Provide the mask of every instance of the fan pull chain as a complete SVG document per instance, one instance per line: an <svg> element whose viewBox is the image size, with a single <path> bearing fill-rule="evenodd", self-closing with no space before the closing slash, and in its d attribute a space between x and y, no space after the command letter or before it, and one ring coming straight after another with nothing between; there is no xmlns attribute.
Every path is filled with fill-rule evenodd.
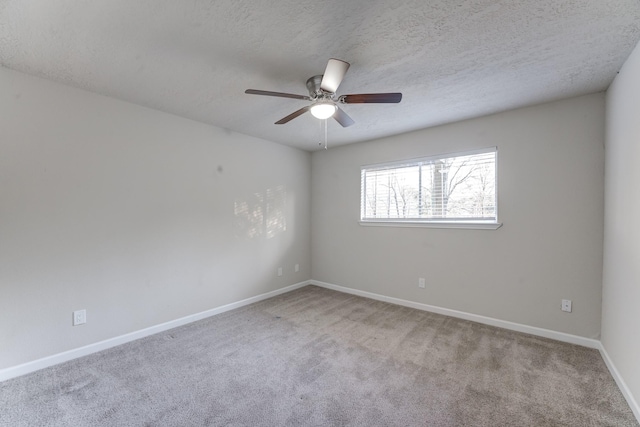
<svg viewBox="0 0 640 427"><path fill-rule="evenodd" d="M325 119L324 122L324 149L326 150L328 149L327 140L327 125L328 119Z"/></svg>
<svg viewBox="0 0 640 427"><path fill-rule="evenodd" d="M324 119L326 120L319 120L320 132L321 136L322 134L322 129L324 123L324 149L326 150L328 149L327 136L327 125L328 119ZM317 145L322 146L322 139L321 141L322 135Z"/></svg>

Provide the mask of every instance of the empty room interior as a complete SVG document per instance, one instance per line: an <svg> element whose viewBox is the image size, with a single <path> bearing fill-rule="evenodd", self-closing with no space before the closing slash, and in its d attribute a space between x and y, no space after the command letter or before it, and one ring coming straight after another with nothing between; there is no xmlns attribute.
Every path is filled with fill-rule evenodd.
<svg viewBox="0 0 640 427"><path fill-rule="evenodd" d="M640 91L640 0L498 1L281 1L258 3L241 0L169 2L0 0L0 426L241 425L638 426L640 415L640 226Z"/></svg>

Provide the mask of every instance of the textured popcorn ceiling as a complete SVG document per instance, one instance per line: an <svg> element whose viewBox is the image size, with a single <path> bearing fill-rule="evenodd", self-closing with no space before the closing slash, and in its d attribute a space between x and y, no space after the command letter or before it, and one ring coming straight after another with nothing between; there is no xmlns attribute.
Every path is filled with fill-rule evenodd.
<svg viewBox="0 0 640 427"><path fill-rule="evenodd" d="M308 113L282 126L273 122L306 105L306 101L243 94L247 88L306 94L305 79L322 73L330 56L352 63L338 94L400 91L405 95L401 104L344 105L344 109L357 123L344 129L331 119L328 130L330 146L376 138L514 108L606 89L640 37L640 0L457 0L374 1L356 0L277 0L266 2L239 0L135 0L0 0L0 63L5 67L235 131L309 150L316 150L321 136L320 122Z"/></svg>

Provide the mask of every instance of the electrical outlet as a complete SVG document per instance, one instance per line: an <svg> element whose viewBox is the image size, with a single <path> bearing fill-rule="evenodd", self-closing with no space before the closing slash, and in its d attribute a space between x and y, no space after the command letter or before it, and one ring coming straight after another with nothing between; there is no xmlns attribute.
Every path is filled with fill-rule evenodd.
<svg viewBox="0 0 640 427"><path fill-rule="evenodd" d="M418 287L424 289L426 285L425 284L425 278L419 278L418 285Z"/></svg>
<svg viewBox="0 0 640 427"><path fill-rule="evenodd" d="M294 272L299 272L299 264L295 264L294 268Z"/></svg>
<svg viewBox="0 0 640 427"><path fill-rule="evenodd" d="M277 276L279 277L283 275L283 271L282 267L279 267L277 270Z"/></svg>
<svg viewBox="0 0 640 427"><path fill-rule="evenodd" d="M565 312L572 312L572 302L571 300L563 299L561 303L561 310Z"/></svg>
<svg viewBox="0 0 640 427"><path fill-rule="evenodd" d="M73 312L73 326L76 326L84 324L87 322L86 317L86 311L87 310L83 309L82 310L78 310Z"/></svg>

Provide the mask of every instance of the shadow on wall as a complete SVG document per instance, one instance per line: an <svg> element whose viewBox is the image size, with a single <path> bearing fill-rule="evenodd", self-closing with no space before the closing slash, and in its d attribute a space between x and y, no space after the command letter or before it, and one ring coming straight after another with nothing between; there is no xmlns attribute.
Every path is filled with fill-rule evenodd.
<svg viewBox="0 0 640 427"><path fill-rule="evenodd" d="M253 239L270 239L287 230L286 213L286 200L287 194L284 186L278 186L255 193L247 199L241 200L236 200L234 204L234 227L236 238Z"/></svg>

